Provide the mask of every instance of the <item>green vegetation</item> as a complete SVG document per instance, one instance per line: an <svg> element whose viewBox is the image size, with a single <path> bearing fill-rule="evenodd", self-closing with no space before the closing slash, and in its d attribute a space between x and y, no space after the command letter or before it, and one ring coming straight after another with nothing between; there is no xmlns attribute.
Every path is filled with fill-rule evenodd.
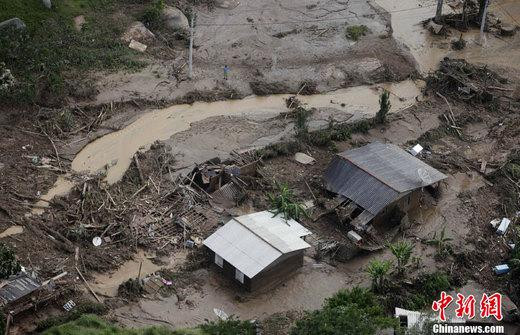
<svg viewBox="0 0 520 335"><path fill-rule="evenodd" d="M128 329L119 327L109 323L92 314L85 314L74 320L51 328L42 333L44 335L134 335L252 335L256 334L256 330L255 325L248 321L242 321L231 318L226 321L221 320L213 322L209 322L196 328L188 329L171 330L163 327L153 327L137 329Z"/></svg>
<svg viewBox="0 0 520 335"><path fill-rule="evenodd" d="M244 321L239 320L231 316L228 320L224 321L221 320L209 322L198 327L202 330L202 334L215 335L230 335L234 334L239 335L256 335L256 326L251 322L246 320Z"/></svg>
<svg viewBox="0 0 520 335"><path fill-rule="evenodd" d="M87 314L80 317L76 320L51 328L44 332L43 335L103 335L107 334L116 335L173 335L173 332L165 328L154 327L143 329L123 329L108 323L96 316Z"/></svg>
<svg viewBox="0 0 520 335"><path fill-rule="evenodd" d="M366 271L370 276L372 280L372 284L374 291L379 292L383 292L387 284L388 280L389 271L392 265L392 262L387 260L383 261L379 260L372 260L369 264Z"/></svg>
<svg viewBox="0 0 520 335"><path fill-rule="evenodd" d="M352 123L337 123L332 120L330 120L328 128L310 133L307 140L309 144L324 147L328 147L335 150L335 141L345 141L351 138L352 134L359 133L366 133L374 126L373 120L369 119L365 119Z"/></svg>
<svg viewBox="0 0 520 335"><path fill-rule="evenodd" d="M49 10L38 0L16 1L0 0L0 22L17 16L27 24L27 30L3 29L0 35L0 58L15 78L15 84L9 89L0 91L0 101L12 104L26 104L57 105L69 94L74 92L74 87L78 80L90 71L119 70L119 69L134 70L144 65L137 58L137 53L132 50L119 38L130 18L114 14L116 2L125 3L121 0L87 0L53 1L53 8ZM74 27L73 18L78 15L84 15L86 22L79 32Z"/></svg>
<svg viewBox="0 0 520 335"><path fill-rule="evenodd" d="M3 243L0 243L0 279L4 279L14 274L18 273L21 269L20 265L16 258L14 251L7 245Z"/></svg>
<svg viewBox="0 0 520 335"><path fill-rule="evenodd" d="M405 241L400 241L389 245L390 250L397 260L397 270L399 275L402 275L411 258L412 253L413 249L413 245Z"/></svg>
<svg viewBox="0 0 520 335"><path fill-rule="evenodd" d="M0 311L0 334L5 334L6 321L6 317L3 311Z"/></svg>
<svg viewBox="0 0 520 335"><path fill-rule="evenodd" d="M351 334L369 335L374 334L380 329L391 327L398 328L398 323L397 319L385 316L383 307L377 297L369 290L356 287L351 290L342 290L332 297L326 300L322 309L307 313L301 320L297 321L295 327L291 330L291 335L311 335L318 334L322 335Z"/></svg>
<svg viewBox="0 0 520 335"><path fill-rule="evenodd" d="M422 310L431 306L432 302L439 298L440 292L445 291L449 291L452 287L449 277L444 273L440 272L436 272L431 274L421 274L418 278L414 279L412 284L404 284L401 282L394 283L383 293L385 294L380 297L385 300L385 304L390 311L396 306L411 310Z"/></svg>
<svg viewBox="0 0 520 335"><path fill-rule="evenodd" d="M346 37L354 41L358 41L361 37L366 35L369 31L368 27L364 25L353 25L355 26L350 26L346 28Z"/></svg>
<svg viewBox="0 0 520 335"><path fill-rule="evenodd" d="M151 29L157 29L161 22L161 15L165 5L164 0L156 0L149 4L143 13L141 17L141 21L148 27Z"/></svg>
<svg viewBox="0 0 520 335"><path fill-rule="evenodd" d="M493 183L501 190L500 195L500 201L504 206L505 212L505 216L513 216L520 207L520 188L517 186L520 185L520 150L513 150L508 157L507 163L495 171L491 176Z"/></svg>
<svg viewBox="0 0 520 335"><path fill-rule="evenodd" d="M295 116L295 127L296 137L303 140L307 139L309 134L308 125L308 120L309 118L312 114L312 110L309 110L299 106L295 108L294 112Z"/></svg>
<svg viewBox="0 0 520 335"><path fill-rule="evenodd" d="M431 239L425 242L428 244L433 245L437 247L437 251L436 256L439 257L443 257L451 253L452 250L449 242L453 240L453 239L447 236L446 235L445 231L446 227L443 227L443 228L438 235L436 231Z"/></svg>
<svg viewBox="0 0 520 335"><path fill-rule="evenodd" d="M89 302L84 302L78 304L74 309L67 313L63 315L57 316L52 316L42 321L38 322L36 330L40 332L47 329L65 324L71 322L80 318L84 315L88 314L93 315L103 315L109 310L104 304Z"/></svg>
<svg viewBox="0 0 520 335"><path fill-rule="evenodd" d="M276 195L269 193L268 195L268 199L272 208L272 212L276 215L282 213L285 219L293 219L298 220L301 216L308 217L308 215L305 209L301 203L296 200L293 191L289 188L287 184L282 184L275 182L278 192Z"/></svg>
<svg viewBox="0 0 520 335"><path fill-rule="evenodd" d="M432 305L433 301L437 299L442 291L449 291L451 288L451 284L447 274L437 272L436 273L423 275L416 280L414 287L415 288L409 291L412 293L410 299L405 304L405 308L415 310L420 310Z"/></svg>
<svg viewBox="0 0 520 335"><path fill-rule="evenodd" d="M389 113L391 106L389 95L389 92L386 90L384 90L380 97L379 101L380 107L379 111L376 113L375 120L376 123L381 124L386 123L387 119L387 114Z"/></svg>
<svg viewBox="0 0 520 335"><path fill-rule="evenodd" d="M118 296L120 296L130 300L137 300L137 298L141 296L144 292L144 288L140 281L141 280L130 278L119 285L118 290Z"/></svg>
<svg viewBox="0 0 520 335"><path fill-rule="evenodd" d="M269 159L281 156L284 156L298 152L302 146L299 141L288 141L286 142L281 142L272 144L265 147L256 151L256 155L264 159Z"/></svg>

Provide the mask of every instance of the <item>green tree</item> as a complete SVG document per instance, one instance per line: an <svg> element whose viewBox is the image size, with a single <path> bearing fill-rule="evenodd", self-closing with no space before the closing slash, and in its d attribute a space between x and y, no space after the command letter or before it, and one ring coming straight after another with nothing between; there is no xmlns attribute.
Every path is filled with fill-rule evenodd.
<svg viewBox="0 0 520 335"><path fill-rule="evenodd" d="M0 279L4 279L14 274L18 273L22 269L19 263L16 259L14 251L10 247L3 243L0 243Z"/></svg>
<svg viewBox="0 0 520 335"><path fill-rule="evenodd" d="M397 260L397 270L399 275L402 275L406 266L407 266L411 258L412 253L413 249L413 245L405 241L400 241L389 245L390 250Z"/></svg>
<svg viewBox="0 0 520 335"><path fill-rule="evenodd" d="M397 319L386 317L382 306L374 293L367 289L355 287L351 290L341 290L332 297L326 300L322 309L307 313L301 320L297 321L290 334L295 335L335 335L337 334L348 335L352 334L369 335L375 334L379 329L390 327L398 327Z"/></svg>
<svg viewBox="0 0 520 335"><path fill-rule="evenodd" d="M390 95L388 91L384 90L379 99L380 108L376 115L375 119L376 123L381 124L386 122L387 118L387 114L389 113L391 106L390 99Z"/></svg>
<svg viewBox="0 0 520 335"><path fill-rule="evenodd" d="M367 268L366 272L368 272L372 280L372 284L375 291L379 292L383 291L386 285L388 278L388 274L392 264L392 262L388 260L383 261L379 260L372 260L369 264Z"/></svg>

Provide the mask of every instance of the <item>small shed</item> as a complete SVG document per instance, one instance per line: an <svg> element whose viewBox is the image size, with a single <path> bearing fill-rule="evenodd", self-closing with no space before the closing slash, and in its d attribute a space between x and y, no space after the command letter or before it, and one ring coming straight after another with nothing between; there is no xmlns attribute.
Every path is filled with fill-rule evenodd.
<svg viewBox="0 0 520 335"><path fill-rule="evenodd" d="M282 215L275 215L268 211L263 211L233 218L204 241L204 245L209 249L211 259L220 270L240 286L249 291L256 291L270 288L284 281L303 265L303 259L304 251L311 246L303 239L312 233L293 219L286 220Z"/></svg>
<svg viewBox="0 0 520 335"><path fill-rule="evenodd" d="M347 208L351 219L351 224L358 229L365 230L368 223L385 219L392 209L396 207L405 212L418 205L419 193L423 188L435 185L447 176L395 145L376 142L364 146L339 153L333 158L324 175L326 189L336 194L348 202Z"/></svg>

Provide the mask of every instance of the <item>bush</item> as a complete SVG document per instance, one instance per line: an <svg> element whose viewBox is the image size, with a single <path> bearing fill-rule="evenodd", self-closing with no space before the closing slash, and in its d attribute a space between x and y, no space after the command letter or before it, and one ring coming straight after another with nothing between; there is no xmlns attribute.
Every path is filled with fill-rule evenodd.
<svg viewBox="0 0 520 335"><path fill-rule="evenodd" d="M364 25L356 25L354 26L350 26L346 28L346 37L352 40L357 41L363 36L365 36L369 31L368 27Z"/></svg>
<svg viewBox="0 0 520 335"><path fill-rule="evenodd" d="M83 315L76 320L67 323L59 326L56 326L44 332L43 335L123 335L172 335L176 333L163 327L154 327L139 329L123 329L107 322L94 315L90 315Z"/></svg>
<svg viewBox="0 0 520 335"><path fill-rule="evenodd" d="M22 269L19 263L16 259L14 251L10 247L3 243L0 243L0 279L5 279L12 275L16 274Z"/></svg>
<svg viewBox="0 0 520 335"><path fill-rule="evenodd" d="M148 27L152 29L156 29L160 26L161 20L162 12L165 6L164 0L156 0L151 4L147 8L143 13L141 17L141 21Z"/></svg>
<svg viewBox="0 0 520 335"><path fill-rule="evenodd" d="M284 156L296 153L302 148L301 143L297 141L290 141L286 142L281 142L272 144L265 147L256 151L256 155L264 159L269 159L281 156Z"/></svg>
<svg viewBox="0 0 520 335"><path fill-rule="evenodd" d="M391 105L389 98L389 92L385 90L384 90L380 97L379 101L380 105L380 108L376 115L375 120L376 123L381 124L386 122L387 120L387 115L390 111Z"/></svg>
<svg viewBox="0 0 520 335"><path fill-rule="evenodd" d="M2 1L0 7L0 21L14 17L20 17L27 25L27 29L23 31L12 29L2 29L0 36L0 59L16 80L9 90L0 90L0 99L2 103L18 105L36 103L46 106L61 105L64 99L70 92L67 84L68 80L85 81L87 71L94 69L98 71L121 69L137 69L145 64L137 59L137 53L129 48L120 38L126 23L124 18L114 18L113 12L116 10L115 1L57 1L54 8L50 11L45 8L40 1ZM71 18L81 14L85 15L86 22L80 31L75 31ZM81 9L77 3L83 4Z"/></svg>
<svg viewBox="0 0 520 335"><path fill-rule="evenodd" d="M374 334L380 329L390 327L399 328L398 322L396 319L385 316L383 308L378 299L370 290L356 287L351 290L344 290L340 291L330 298L326 300L323 309L306 313L305 317L296 322L295 326L291 331L291 335L313 335L318 334L322 335L353 334L369 335Z"/></svg>
<svg viewBox="0 0 520 335"><path fill-rule="evenodd" d="M449 291L451 288L451 284L448 277L445 273L437 272L430 274L425 274L419 277L414 283L413 288L408 290L401 298L403 299L402 303L403 308L411 310L421 310L431 305L434 300L436 300L442 291Z"/></svg>
<svg viewBox="0 0 520 335"><path fill-rule="evenodd" d="M303 140L306 140L308 136L308 120L310 116L311 116L313 111L311 110L306 109L302 107L298 107L294 109L295 117L295 127L296 137Z"/></svg>
<svg viewBox="0 0 520 335"><path fill-rule="evenodd" d="M61 325L66 323L71 322L80 318L87 314L98 315L103 315L107 313L108 309L104 304L98 303L88 302L84 302L79 304L72 310L66 314L58 316L53 316L46 319L37 323L36 331L40 332L47 329Z"/></svg>
<svg viewBox="0 0 520 335"><path fill-rule="evenodd" d="M256 326L249 321L243 321L235 319L232 315L229 319L225 320L211 321L206 324L200 326L199 328L203 330L204 334L213 335L256 335Z"/></svg>
<svg viewBox="0 0 520 335"><path fill-rule="evenodd" d="M383 292L386 286L388 278L389 271L392 265L392 262L387 260L383 261L379 260L372 260L369 264L366 271L370 276L372 280L372 285L375 291L379 292Z"/></svg>
<svg viewBox="0 0 520 335"><path fill-rule="evenodd" d="M130 278L124 282L119 285L118 290L118 295L127 299L132 300L137 300L137 298L141 296L144 292L144 288L140 281L141 280Z"/></svg>

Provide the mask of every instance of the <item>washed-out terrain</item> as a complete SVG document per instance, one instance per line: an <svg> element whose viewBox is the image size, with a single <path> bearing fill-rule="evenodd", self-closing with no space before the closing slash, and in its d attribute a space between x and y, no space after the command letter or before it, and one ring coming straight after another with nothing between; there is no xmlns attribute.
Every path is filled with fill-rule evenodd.
<svg viewBox="0 0 520 335"><path fill-rule="evenodd" d="M65 283L75 289L77 296L93 298L74 269L81 269L99 299L111 307L110 315L125 326L162 325L174 328L193 326L216 318L215 308L244 319L265 319L276 313L316 309L339 289L370 285L370 276L364 271L372 259L392 259L389 249L363 253L347 261L317 259L313 249L306 255L303 267L290 280L271 291L250 295L240 292L207 264L191 268L195 251L184 248L179 241L154 242L118 237L142 223L157 224L175 212L180 190L166 191L195 166L214 157L225 159L296 139L288 99L296 94L303 107L314 110L308 122L311 132L326 129L332 123L353 123L374 117L379 108L379 97L384 90L390 91L391 108L388 123L352 135L351 139L335 142L337 151L375 141L390 142L406 148L418 142L426 148L425 161L448 175L438 199L426 195L420 209L409 214L409 222L400 229L396 237L414 243L414 255L418 260L410 275L447 268L451 276L470 277L491 290L501 289L503 282L494 280L491 269L505 254L502 243L488 230L489 222L504 211L499 185L489 181L488 175L508 162L508 156L519 144L518 104L514 96L520 70L520 34L503 38L487 32L484 43L475 27L463 33L453 29L445 36L433 35L421 22L435 16L436 0L416 0L288 1L237 1L213 8L197 7L193 79L189 80L186 73L187 51L175 47L166 58L144 53L149 65L135 72L91 73L98 94L88 99L70 99L68 107L83 118L78 131L43 133L12 111L0 117L0 130L5 130L0 164L5 196L0 199L0 239L13 245L21 261L49 277L68 270ZM498 113L482 104L443 96L429 87L425 77L435 71L444 57L465 59L469 63L487 66L509 81L492 92L510 104ZM292 154L266 159L260 169L266 183L277 181L288 183L302 201L310 200L323 189L319 179L334 153L330 148L310 145L305 150L318 162L307 166L294 161ZM118 294L118 285L130 279L166 270L181 274L172 292L127 301ZM204 239L227 216L183 188L185 198L207 210L208 228L189 237ZM493 2L489 10L504 23L517 24L520 19L520 2L502 0ZM426 242L443 229L450 237L455 257L438 261L435 247ZM263 209L265 192L254 189L246 203L225 213L235 215ZM313 233L316 241L342 234L334 225L304 222ZM40 311L15 324L20 334L34 328L34 322L45 318L48 313ZM369 31L357 41L345 38L346 26L365 25ZM110 214L115 226L100 227L96 212ZM97 248L91 244L93 233L111 237ZM463 36L467 46L459 51L451 49L451 41ZM444 4L445 14L460 11L454 0ZM458 123L454 128L443 121L450 113ZM162 43L160 37L146 42L152 50ZM59 315L61 299L48 310ZM223 79L223 65L231 67L228 80ZM499 250L488 257L484 244ZM214 99L198 98L216 91ZM96 199L84 200L90 190ZM315 82L312 92L301 92ZM488 162L488 170L480 168L483 161ZM87 208L90 200L99 208ZM62 240L64 230L72 232Z"/></svg>

